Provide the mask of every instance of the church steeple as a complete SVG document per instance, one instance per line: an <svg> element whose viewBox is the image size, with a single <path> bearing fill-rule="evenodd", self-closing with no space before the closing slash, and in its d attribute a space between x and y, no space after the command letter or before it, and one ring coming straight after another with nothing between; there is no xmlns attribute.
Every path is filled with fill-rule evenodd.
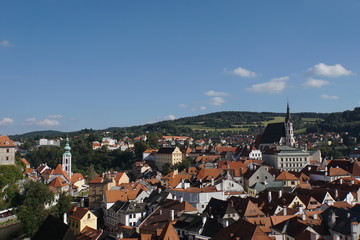
<svg viewBox="0 0 360 240"><path fill-rule="evenodd" d="M285 121L285 131L286 145L293 147L295 144L294 134L293 129L293 125L291 121L290 112L289 101L287 101L287 111Z"/></svg>
<svg viewBox="0 0 360 240"><path fill-rule="evenodd" d="M290 111L289 102L287 99L287 110L286 117L285 121L286 123L290 121L291 117L290 119Z"/></svg>
<svg viewBox="0 0 360 240"><path fill-rule="evenodd" d="M71 178L72 173L71 168L71 160L72 156L71 151L70 153L71 148L69 144L69 139L67 136L66 141L66 143L64 148L65 152L63 153L62 164L62 170L66 172L69 177Z"/></svg>

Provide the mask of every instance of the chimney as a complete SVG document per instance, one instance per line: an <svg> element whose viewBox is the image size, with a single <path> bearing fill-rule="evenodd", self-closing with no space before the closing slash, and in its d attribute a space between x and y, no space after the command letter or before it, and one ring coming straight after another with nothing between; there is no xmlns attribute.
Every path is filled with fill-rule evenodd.
<svg viewBox="0 0 360 240"><path fill-rule="evenodd" d="M272 199L271 195L271 191L269 191L268 194L268 202L270 203Z"/></svg>
<svg viewBox="0 0 360 240"><path fill-rule="evenodd" d="M299 208L299 214L304 214L304 210L302 205L300 205Z"/></svg>
<svg viewBox="0 0 360 240"><path fill-rule="evenodd" d="M351 222L351 231L352 239L356 239L358 238L359 224L358 222Z"/></svg>
<svg viewBox="0 0 360 240"><path fill-rule="evenodd" d="M67 214L66 211L63 215L63 222L66 224L68 224Z"/></svg>
<svg viewBox="0 0 360 240"><path fill-rule="evenodd" d="M206 222L206 217L204 215L202 218L202 225L204 226Z"/></svg>
<svg viewBox="0 0 360 240"><path fill-rule="evenodd" d="M179 199L181 203L182 201L183 203L183 197L181 195Z"/></svg>
<svg viewBox="0 0 360 240"><path fill-rule="evenodd" d="M306 220L306 216L304 212L302 215L302 220L305 221Z"/></svg>
<svg viewBox="0 0 360 240"><path fill-rule="evenodd" d="M174 210L171 210L170 215L171 213L171 221L174 221Z"/></svg>
<svg viewBox="0 0 360 240"><path fill-rule="evenodd" d="M341 177L339 180L339 184L343 184L343 179Z"/></svg>
<svg viewBox="0 0 360 240"><path fill-rule="evenodd" d="M162 215L162 210L160 210L159 213L159 215Z"/></svg>
<svg viewBox="0 0 360 240"><path fill-rule="evenodd" d="M277 197L280 198L282 197L282 190L280 189L278 193L279 196Z"/></svg>
<svg viewBox="0 0 360 240"><path fill-rule="evenodd" d="M314 214L313 217L314 220L318 219L318 215L316 214Z"/></svg>
<svg viewBox="0 0 360 240"><path fill-rule="evenodd" d="M223 224L224 227L228 227L229 223L228 220L225 220Z"/></svg>
<svg viewBox="0 0 360 240"><path fill-rule="evenodd" d="M81 198L80 201L80 207L84 208L84 198Z"/></svg>
<svg viewBox="0 0 360 240"><path fill-rule="evenodd" d="M214 178L211 178L211 186L214 186Z"/></svg>
<svg viewBox="0 0 360 240"><path fill-rule="evenodd" d="M338 197L338 189L335 189L335 201L337 201Z"/></svg>
<svg viewBox="0 0 360 240"><path fill-rule="evenodd" d="M284 208L283 209L283 216L287 216L287 207L286 207Z"/></svg>

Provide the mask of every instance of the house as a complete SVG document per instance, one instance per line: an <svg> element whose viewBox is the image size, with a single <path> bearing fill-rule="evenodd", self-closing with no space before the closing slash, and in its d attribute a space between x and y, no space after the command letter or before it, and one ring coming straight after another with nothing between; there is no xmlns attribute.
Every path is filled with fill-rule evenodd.
<svg viewBox="0 0 360 240"><path fill-rule="evenodd" d="M115 182L113 178L109 176L103 176L105 177L98 176L96 177L92 180L88 182L89 188L89 204L90 208L99 208L101 203L103 200L103 194L112 187L115 186Z"/></svg>
<svg viewBox="0 0 360 240"><path fill-rule="evenodd" d="M70 188L69 183L67 181L60 177L55 177L48 185L49 188L52 192L57 193L68 192Z"/></svg>
<svg viewBox="0 0 360 240"><path fill-rule="evenodd" d="M127 183L131 182L129 180L129 178L125 172L113 172L116 174L114 178L116 186L118 186L123 183Z"/></svg>
<svg viewBox="0 0 360 240"><path fill-rule="evenodd" d="M211 239L214 240L234 240L238 239L245 240L271 240L271 238L258 227L255 225L243 219L240 219L235 222L229 225L217 232L217 234Z"/></svg>
<svg viewBox="0 0 360 240"><path fill-rule="evenodd" d="M7 136L0 136L0 165L14 165L15 163L15 145L13 141Z"/></svg>
<svg viewBox="0 0 360 240"><path fill-rule="evenodd" d="M210 239L215 236L216 233L223 228L223 225L219 223L216 219L204 216L193 214L185 214L184 212L176 222L174 227L178 234L181 239L188 239L192 240L197 239Z"/></svg>
<svg viewBox="0 0 360 240"><path fill-rule="evenodd" d="M261 217L265 217L265 215L260 209L258 206L258 205L248 198L232 197L230 197L227 201L231 202L231 206L236 209L239 214L241 218Z"/></svg>
<svg viewBox="0 0 360 240"><path fill-rule="evenodd" d="M116 201L110 208L106 210L106 216L105 223L108 228L112 230L118 230L119 225L130 226L131 226L135 227L139 225L141 221L145 218L147 212L146 211L146 203L127 202L123 201Z"/></svg>
<svg viewBox="0 0 360 240"><path fill-rule="evenodd" d="M69 211L68 212L68 224L70 228L74 233L76 235L83 231L85 227L90 227L94 229L97 229L97 218L89 209L80 207L71 207Z"/></svg>
<svg viewBox="0 0 360 240"><path fill-rule="evenodd" d="M338 208L331 206L321 213L320 216L324 223L324 224L329 230L332 239L359 239L360 233L360 212L358 207L354 207L348 210L342 208Z"/></svg>
<svg viewBox="0 0 360 240"><path fill-rule="evenodd" d="M156 149L148 149L144 151L143 154L142 160L145 161L145 160L149 160L154 161L155 159L155 154L156 154L158 150Z"/></svg>
<svg viewBox="0 0 360 240"><path fill-rule="evenodd" d="M71 181L73 192L74 194L79 192L85 189L86 187L85 179L83 175L80 173L74 173L71 177Z"/></svg>
<svg viewBox="0 0 360 240"><path fill-rule="evenodd" d="M203 212L205 215L213 218L221 220L222 219L229 219L231 218L235 220L235 221L239 219L240 215L233 205L233 202L229 201L226 201L214 198L211 198L204 211Z"/></svg>
<svg viewBox="0 0 360 240"><path fill-rule="evenodd" d="M195 214L198 213L197 209L189 203L185 201L172 200L168 199L160 206L142 221L139 226L140 233L146 233L155 234L159 231L163 230L169 222L175 223L181 214L186 213L191 213Z"/></svg>
<svg viewBox="0 0 360 240"><path fill-rule="evenodd" d="M276 181L280 181L282 182L284 187L289 187L293 188L297 186L300 182L299 178L285 170L283 171L281 171L281 173L277 175L275 179Z"/></svg>
<svg viewBox="0 0 360 240"><path fill-rule="evenodd" d="M247 159L257 159L262 160L262 152L254 146L247 145L243 147L236 157L236 158Z"/></svg>
<svg viewBox="0 0 360 240"><path fill-rule="evenodd" d="M169 164L171 166L182 162L183 158L183 154L182 153L178 147L174 147L176 148L160 148L155 155L155 163L157 167L161 170L162 170L162 166L165 164Z"/></svg>
<svg viewBox="0 0 360 240"><path fill-rule="evenodd" d="M228 197L221 191L217 191L217 189L213 186L211 187L204 187L200 188L196 187L192 187L185 189L167 189L166 191L170 192L175 199L180 199L190 203L191 205L195 206L198 211L201 212L204 210L211 198L222 199L220 200L224 200Z"/></svg>
<svg viewBox="0 0 360 240"><path fill-rule="evenodd" d="M325 227L315 222L309 223L300 218L296 216L273 226L272 229L271 235L274 235L276 239L313 239L330 239L330 234Z"/></svg>
<svg viewBox="0 0 360 240"><path fill-rule="evenodd" d="M244 187L246 191L257 182L267 183L271 182L275 180L274 176L269 173L266 167L253 164L252 164L245 173L244 176Z"/></svg>

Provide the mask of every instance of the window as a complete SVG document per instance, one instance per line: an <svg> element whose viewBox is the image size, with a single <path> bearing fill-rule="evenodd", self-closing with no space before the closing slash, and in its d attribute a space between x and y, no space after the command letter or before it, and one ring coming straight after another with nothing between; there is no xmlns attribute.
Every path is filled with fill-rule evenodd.
<svg viewBox="0 0 360 240"><path fill-rule="evenodd" d="M91 215L90 217L90 212L88 215L88 219L90 219Z"/></svg>
<svg viewBox="0 0 360 240"><path fill-rule="evenodd" d="M10 157L6 156L6 160L9 160L9 158Z"/></svg>
<svg viewBox="0 0 360 240"><path fill-rule="evenodd" d="M10 151L10 149L6 149L6 152L9 153Z"/></svg>

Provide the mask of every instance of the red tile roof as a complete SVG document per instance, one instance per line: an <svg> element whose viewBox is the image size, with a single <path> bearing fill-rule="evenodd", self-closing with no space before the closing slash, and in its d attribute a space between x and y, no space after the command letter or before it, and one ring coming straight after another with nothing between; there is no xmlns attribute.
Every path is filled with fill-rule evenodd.
<svg viewBox="0 0 360 240"><path fill-rule="evenodd" d="M0 136L0 147L15 147L14 142L7 136Z"/></svg>

